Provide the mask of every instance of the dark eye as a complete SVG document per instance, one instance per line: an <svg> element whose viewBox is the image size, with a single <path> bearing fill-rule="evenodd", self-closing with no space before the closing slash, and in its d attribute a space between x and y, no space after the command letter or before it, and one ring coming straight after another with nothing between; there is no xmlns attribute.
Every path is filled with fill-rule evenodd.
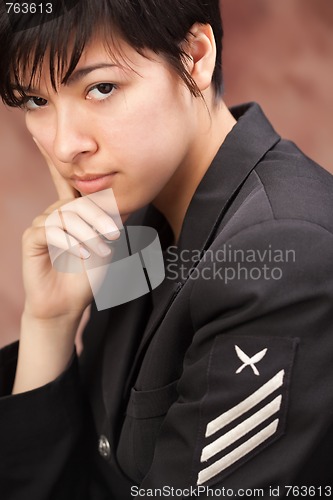
<svg viewBox="0 0 333 500"><path fill-rule="evenodd" d="M113 89L113 85L109 83L102 83L97 86L96 87L99 92L105 95L105 94L109 94Z"/></svg>
<svg viewBox="0 0 333 500"><path fill-rule="evenodd" d="M96 85L90 89L87 97L88 99L103 100L105 99L112 94L115 88L115 85L110 83L101 83L97 85Z"/></svg>
<svg viewBox="0 0 333 500"><path fill-rule="evenodd" d="M48 102L46 99L39 97L35 96L31 96L26 99L25 106L28 109L36 109L42 107L44 107L47 103Z"/></svg>

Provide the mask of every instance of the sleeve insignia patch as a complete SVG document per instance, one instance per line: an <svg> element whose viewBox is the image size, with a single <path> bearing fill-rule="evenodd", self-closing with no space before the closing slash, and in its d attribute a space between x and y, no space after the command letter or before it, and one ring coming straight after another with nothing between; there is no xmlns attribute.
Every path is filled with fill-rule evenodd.
<svg viewBox="0 0 333 500"><path fill-rule="evenodd" d="M210 484L222 479L282 435L284 431L287 408L287 392L297 339L260 337L246 337L226 335L221 335L216 338L212 353L207 385L208 389L202 405L202 417L201 426L203 432L197 452L199 467L197 475L197 485Z"/></svg>

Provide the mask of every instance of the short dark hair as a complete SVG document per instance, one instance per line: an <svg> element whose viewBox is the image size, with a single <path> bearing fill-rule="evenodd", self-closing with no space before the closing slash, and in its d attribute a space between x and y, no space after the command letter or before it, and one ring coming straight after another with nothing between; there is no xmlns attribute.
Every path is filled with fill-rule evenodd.
<svg viewBox="0 0 333 500"><path fill-rule="evenodd" d="M115 39L115 35L119 35L140 53L145 49L149 49L163 56L187 86L194 96L202 95L185 66L186 54L181 44L187 37L191 28L195 23L210 24L213 30L217 47L217 59L212 81L216 98L221 97L223 91L221 58L223 32L219 4L218 0L81 0L66 13L47 21L47 14L41 17L39 26L26 29L15 30L9 22L7 12L2 8L0 12L0 94L4 102L10 106L20 106L25 97L25 91L21 85L21 76L30 71L30 85L34 78L40 78L45 53L49 54L50 75L52 86L56 90L58 84L66 82L75 68L86 45L96 32L101 34L106 43ZM17 92L12 89L14 84Z"/></svg>

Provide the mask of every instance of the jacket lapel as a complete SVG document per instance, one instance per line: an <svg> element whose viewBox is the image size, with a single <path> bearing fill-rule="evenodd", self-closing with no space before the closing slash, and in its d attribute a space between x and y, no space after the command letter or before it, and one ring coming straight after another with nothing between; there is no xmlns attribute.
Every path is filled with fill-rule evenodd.
<svg viewBox="0 0 333 500"><path fill-rule="evenodd" d="M119 421L126 399L126 392L125 383L131 370L135 356L152 309L152 299L151 294L145 294L139 298L104 311L97 312L95 308L91 323L96 327L88 332L95 350L95 360L98 360L99 366L94 366L90 373L100 374L95 377L97 381L91 391L91 395L96 395L92 405L96 410L95 416L97 423L101 417L104 419L103 430L108 435L111 449L116 451L116 442L119 437L118 429ZM125 225L132 226L146 226L155 228L159 234L162 247L170 237L170 231L165 220L157 210L150 206L130 217ZM100 378L102 382L102 387L98 388Z"/></svg>
<svg viewBox="0 0 333 500"><path fill-rule="evenodd" d="M244 183L252 171L263 157L280 139L257 104L250 104L237 107L231 109L234 116L238 121L225 140L202 180L192 199L185 216L178 244L178 253L180 257L182 251L187 250L189 255L195 252L206 250L210 245L220 224Z"/></svg>

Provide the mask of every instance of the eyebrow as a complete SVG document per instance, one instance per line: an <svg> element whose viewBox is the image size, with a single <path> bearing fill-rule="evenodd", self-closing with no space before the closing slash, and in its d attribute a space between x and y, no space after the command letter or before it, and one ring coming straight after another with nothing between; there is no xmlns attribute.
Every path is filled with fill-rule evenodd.
<svg viewBox="0 0 333 500"><path fill-rule="evenodd" d="M68 86L72 85L83 79L87 75L92 72L99 69L114 67L119 67L115 64L107 63L100 63L81 68L74 71L70 76L64 85ZM31 87L19 87L13 84L12 89L15 90L19 90L20 88L25 92L34 93L38 93L39 91L38 89Z"/></svg>
<svg viewBox="0 0 333 500"><path fill-rule="evenodd" d="M87 66L76 70L71 74L66 83L66 85L72 85L72 84L77 82L82 79L88 74L98 69L100 69L110 67L115 67L118 65L107 63L102 63L89 66Z"/></svg>

